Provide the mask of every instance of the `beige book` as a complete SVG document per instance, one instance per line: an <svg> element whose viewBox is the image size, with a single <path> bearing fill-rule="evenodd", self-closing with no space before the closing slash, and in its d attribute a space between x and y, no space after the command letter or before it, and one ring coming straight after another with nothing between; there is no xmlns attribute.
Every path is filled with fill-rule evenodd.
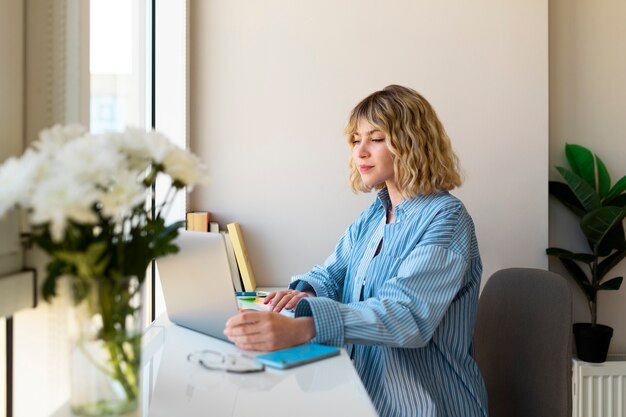
<svg viewBox="0 0 626 417"><path fill-rule="evenodd" d="M243 238L243 237L239 223L229 223L227 227L234 251L237 264L239 268L244 289L244 291L255 291L256 287L256 283Z"/></svg>
<svg viewBox="0 0 626 417"><path fill-rule="evenodd" d="M239 270L237 264L233 247L229 233L225 231L220 232L223 237L225 242L226 250L231 271L231 278L233 282L233 286L236 292L242 292L243 288Z"/></svg>
<svg viewBox="0 0 626 417"><path fill-rule="evenodd" d="M186 216L186 229L189 231L208 232L209 230L210 216L209 212L188 212Z"/></svg>

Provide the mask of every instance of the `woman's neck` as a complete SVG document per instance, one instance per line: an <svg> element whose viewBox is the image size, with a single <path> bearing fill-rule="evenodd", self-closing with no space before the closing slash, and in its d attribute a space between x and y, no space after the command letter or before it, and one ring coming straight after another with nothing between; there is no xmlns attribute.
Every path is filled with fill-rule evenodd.
<svg viewBox="0 0 626 417"><path fill-rule="evenodd" d="M403 199L403 197L401 193L397 188L394 183L387 182L386 185L387 190L389 197L391 205L390 210L394 212L396 207Z"/></svg>

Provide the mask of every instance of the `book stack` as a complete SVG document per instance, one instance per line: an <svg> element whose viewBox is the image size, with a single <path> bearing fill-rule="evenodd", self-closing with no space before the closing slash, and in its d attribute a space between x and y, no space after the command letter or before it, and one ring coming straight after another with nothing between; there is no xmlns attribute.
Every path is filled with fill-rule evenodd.
<svg viewBox="0 0 626 417"><path fill-rule="evenodd" d="M186 230L190 231L205 232L219 233L219 224L216 222L212 222L210 212L204 211L199 211L195 212L188 212L186 216Z"/></svg>
<svg viewBox="0 0 626 417"><path fill-rule="evenodd" d="M188 212L186 216L186 230L191 231L202 232L221 233L224 239L234 287L235 291L240 292L244 291L249 292L256 290L256 282L243 237L241 226L237 223L228 223L226 231L220 231L218 222L212 222L210 212L204 211L196 211L194 212Z"/></svg>

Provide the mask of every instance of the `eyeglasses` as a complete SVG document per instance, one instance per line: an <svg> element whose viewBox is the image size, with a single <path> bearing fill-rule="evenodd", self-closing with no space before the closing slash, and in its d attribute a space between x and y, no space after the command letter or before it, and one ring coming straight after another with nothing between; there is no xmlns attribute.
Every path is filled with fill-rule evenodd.
<svg viewBox="0 0 626 417"><path fill-rule="evenodd" d="M201 350L189 354L186 359L192 363L197 364L208 370L224 371L234 373L248 373L261 372L265 370L265 366L261 363L256 361L253 357L239 353L229 354L223 354L219 352L211 350Z"/></svg>

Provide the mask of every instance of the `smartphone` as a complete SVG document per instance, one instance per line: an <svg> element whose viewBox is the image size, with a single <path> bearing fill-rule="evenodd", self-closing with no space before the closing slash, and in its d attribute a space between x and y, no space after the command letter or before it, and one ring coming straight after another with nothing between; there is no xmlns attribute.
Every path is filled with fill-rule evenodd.
<svg viewBox="0 0 626 417"><path fill-rule="evenodd" d="M256 360L270 367L281 369L286 369L302 365L323 359L339 355L341 349L320 344L308 343L305 344L256 356Z"/></svg>

